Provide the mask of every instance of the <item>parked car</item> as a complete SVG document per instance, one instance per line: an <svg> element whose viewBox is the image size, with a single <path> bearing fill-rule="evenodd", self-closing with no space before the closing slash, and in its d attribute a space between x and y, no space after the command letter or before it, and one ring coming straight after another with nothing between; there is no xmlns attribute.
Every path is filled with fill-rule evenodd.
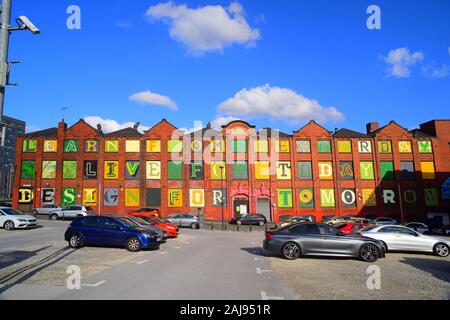
<svg viewBox="0 0 450 320"><path fill-rule="evenodd" d="M336 216L326 222L329 225L333 226L344 223L350 221L350 217L344 216Z"/></svg>
<svg viewBox="0 0 450 320"><path fill-rule="evenodd" d="M281 223L285 222L289 219L294 217L297 215L286 214L282 214L284 215L280 215L279 218L279 222Z"/></svg>
<svg viewBox="0 0 450 320"><path fill-rule="evenodd" d="M352 221L352 222L343 223L335 226L336 228L345 234L359 234L359 230L360 231L370 225L368 224L357 222Z"/></svg>
<svg viewBox="0 0 450 320"><path fill-rule="evenodd" d="M379 217L380 218L376 218L374 221L376 225L394 225L398 224L398 221L392 218L388 217Z"/></svg>
<svg viewBox="0 0 450 320"><path fill-rule="evenodd" d="M334 214L325 214L327 215L323 215L322 218L322 222L325 223L331 220L335 217L337 216Z"/></svg>
<svg viewBox="0 0 450 320"><path fill-rule="evenodd" d="M180 227L189 227L193 229L198 229L199 227L199 220L198 216L190 214L176 214L168 217L165 219L169 222Z"/></svg>
<svg viewBox="0 0 450 320"><path fill-rule="evenodd" d="M55 211L62 210L62 207L58 205L52 204L48 205L46 205L41 208L35 208L31 211L34 216L39 215L48 215L52 212Z"/></svg>
<svg viewBox="0 0 450 320"><path fill-rule="evenodd" d="M290 224L302 222L312 222L308 220L301 216L295 215L297 216L293 216L290 218L285 220L281 225L281 227L284 227Z"/></svg>
<svg viewBox="0 0 450 320"><path fill-rule="evenodd" d="M139 227L142 228L155 232L157 232L160 237L162 238L162 242L164 242L167 240L168 236L166 231L159 227L155 226L143 219L138 217L122 216L124 217L116 217L120 220L124 220L125 219L134 223Z"/></svg>
<svg viewBox="0 0 450 320"><path fill-rule="evenodd" d="M17 210L13 209L9 207L0 207L0 227L10 231L15 229L19 229L32 228L37 227L37 222L36 218L30 215L24 214Z"/></svg>
<svg viewBox="0 0 450 320"><path fill-rule="evenodd" d="M373 224L375 224L373 220L366 218L354 217L356 218L350 218L350 221L354 223L359 223L368 225Z"/></svg>
<svg viewBox="0 0 450 320"><path fill-rule="evenodd" d="M380 258L385 257L385 249L380 241L366 237L356 235L354 236L348 236L331 226L323 223L299 223L282 228L274 231L266 232L266 237L263 243L264 249L275 254L281 254L285 259L292 260L296 259L302 256L324 256L347 257L355 257L367 262L373 262Z"/></svg>
<svg viewBox="0 0 450 320"><path fill-rule="evenodd" d="M72 206L67 206L61 209L52 211L49 214L49 218L50 220L67 219L73 219L79 217L86 216L92 213L93 212L92 208L88 206L74 205Z"/></svg>
<svg viewBox="0 0 450 320"><path fill-rule="evenodd" d="M429 232L429 228L426 224L418 222L410 222L403 225L406 227L412 229L415 231L420 232L418 233L424 234Z"/></svg>
<svg viewBox="0 0 450 320"><path fill-rule="evenodd" d="M89 216L85 217L80 217L71 222L66 231L64 238L68 242L70 247L77 249L86 246L101 246L124 247L129 251L133 252L137 252L145 248L149 248L158 249L162 240L158 233L139 227L135 224L128 221L113 217L103 216Z"/></svg>
<svg viewBox="0 0 450 320"><path fill-rule="evenodd" d="M267 224L267 220L265 216L262 214L248 214L244 216L233 217L229 224L248 225L258 225L263 226Z"/></svg>
<svg viewBox="0 0 450 320"><path fill-rule="evenodd" d="M144 208L140 208L139 210L130 212L129 215L137 214L144 214L147 216L151 217L153 216L159 218L161 217L161 213L159 209L146 207Z"/></svg>
<svg viewBox="0 0 450 320"><path fill-rule="evenodd" d="M169 238L175 238L178 236L179 232L179 227L171 223L158 218L145 216L146 215L141 215L140 213L136 213L130 216L134 217L138 217L150 223L155 226L159 227L166 231Z"/></svg>
<svg viewBox="0 0 450 320"><path fill-rule="evenodd" d="M361 232L362 235L382 241L387 251L400 251L423 252L429 252L441 257L446 257L449 255L450 241L435 237L423 235L407 227L395 225L389 225L385 226L378 226L369 228Z"/></svg>

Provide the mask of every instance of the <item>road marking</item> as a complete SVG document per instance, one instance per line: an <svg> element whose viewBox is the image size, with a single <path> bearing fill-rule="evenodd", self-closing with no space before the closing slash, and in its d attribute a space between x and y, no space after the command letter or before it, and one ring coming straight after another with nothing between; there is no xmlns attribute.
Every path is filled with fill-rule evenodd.
<svg viewBox="0 0 450 320"><path fill-rule="evenodd" d="M178 247L173 247L176 249L181 249L181 247L177 246Z"/></svg>
<svg viewBox="0 0 450 320"><path fill-rule="evenodd" d="M260 274L270 272L274 272L271 270L264 270L258 267L256 269L257 274Z"/></svg>
<svg viewBox="0 0 450 320"><path fill-rule="evenodd" d="M164 255L168 253L167 251L164 251L159 253L162 255Z"/></svg>
<svg viewBox="0 0 450 320"><path fill-rule="evenodd" d="M138 265L141 265L149 261L147 260L143 260L141 261L129 261L130 263L134 263Z"/></svg>
<svg viewBox="0 0 450 320"><path fill-rule="evenodd" d="M286 298L282 297L268 296L266 292L264 291L262 291L260 292L261 296L261 300L283 300Z"/></svg>
<svg viewBox="0 0 450 320"><path fill-rule="evenodd" d="M97 287L107 282L104 280L102 281L101 281L95 284L82 284L82 286L87 287Z"/></svg>

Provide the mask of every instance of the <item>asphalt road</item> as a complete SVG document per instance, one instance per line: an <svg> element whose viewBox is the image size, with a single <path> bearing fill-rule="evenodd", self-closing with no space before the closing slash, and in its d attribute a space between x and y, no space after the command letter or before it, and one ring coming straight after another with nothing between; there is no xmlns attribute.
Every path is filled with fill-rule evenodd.
<svg viewBox="0 0 450 320"><path fill-rule="evenodd" d="M450 258L440 258L430 255L403 253L389 253L385 259L381 259L372 265L353 259L313 258L302 258L295 261L287 261L275 256L270 256L260 248L264 232L229 232L182 229L180 236L162 245L160 250L131 253L119 248L98 248L86 247L79 250L69 249L63 239L63 234L69 222L41 220L42 228L30 230L8 232L0 229L0 299L119 299L212 300L319 299L450 299ZM81 271L81 290L69 290L66 285L69 275L66 269L70 266L78 266ZM368 267L377 266L380 271L380 289L367 288Z"/></svg>
<svg viewBox="0 0 450 320"><path fill-rule="evenodd" d="M61 239L67 223L40 221L45 227L37 230L7 232L0 229L0 267L2 262L8 267L0 271L0 299L153 299L176 300L186 299L199 300L235 299L239 300L292 299L293 297L284 285L281 277L270 269L270 259L253 254L261 247L262 233L239 233L183 229L179 238L170 240L157 251L144 251L137 254L128 253L125 249L98 248L68 249ZM68 265L80 265L82 274L82 290L68 290L66 286ZM14 277L15 272L24 270L33 274L29 277L21 275L19 280ZM30 252L26 250L38 253L23 257L17 252ZM93 264L103 264L98 270L92 270ZM4 260L8 257L12 257L10 262ZM14 259L21 260L19 265Z"/></svg>

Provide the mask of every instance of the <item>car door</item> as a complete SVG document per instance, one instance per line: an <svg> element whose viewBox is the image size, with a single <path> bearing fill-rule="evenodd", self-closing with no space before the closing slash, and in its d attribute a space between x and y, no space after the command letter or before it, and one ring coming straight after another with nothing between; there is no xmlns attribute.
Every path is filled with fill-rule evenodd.
<svg viewBox="0 0 450 320"><path fill-rule="evenodd" d="M397 227L390 226L386 226L379 229L376 233L376 234L375 238L384 242L385 242L388 247L389 250L402 250L401 245L401 234L398 233L396 229Z"/></svg>
<svg viewBox="0 0 450 320"><path fill-rule="evenodd" d="M0 209L0 227L3 227L5 222L7 221L7 217L5 213L3 213Z"/></svg>
<svg viewBox="0 0 450 320"><path fill-rule="evenodd" d="M395 232L398 243L398 250L413 251L424 251L426 247L426 241L423 241L418 233L414 231L407 228L401 227L393 227Z"/></svg>
<svg viewBox="0 0 450 320"><path fill-rule="evenodd" d="M182 215L181 220L181 224L183 227L187 227L191 226L193 218L191 215Z"/></svg>
<svg viewBox="0 0 450 320"><path fill-rule="evenodd" d="M329 254L346 255L351 253L352 249L353 242L351 237L345 236L339 234L339 230L329 225L325 224L319 224L318 227L322 236L322 253Z"/></svg>
<svg viewBox="0 0 450 320"><path fill-rule="evenodd" d="M81 225L80 231L84 239L87 243L87 244L96 245L101 245L101 241L102 242L100 233L101 231L100 226L99 217L96 217L93 216L84 218L80 223Z"/></svg>
<svg viewBox="0 0 450 320"><path fill-rule="evenodd" d="M289 235L295 236L296 240L300 243L303 254L318 254L322 253L322 236L317 226L313 224L300 224L289 228Z"/></svg>
<svg viewBox="0 0 450 320"><path fill-rule="evenodd" d="M125 233L124 230L121 226L115 219L107 217L99 217L99 239L100 245L115 246L119 246L123 244L125 239L124 238Z"/></svg>

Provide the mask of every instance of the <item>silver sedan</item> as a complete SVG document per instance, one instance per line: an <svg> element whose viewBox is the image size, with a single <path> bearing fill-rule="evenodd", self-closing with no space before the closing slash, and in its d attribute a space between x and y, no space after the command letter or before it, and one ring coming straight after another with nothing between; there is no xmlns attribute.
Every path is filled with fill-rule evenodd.
<svg viewBox="0 0 450 320"><path fill-rule="evenodd" d="M397 225L379 226L371 228L361 232L362 235L382 241L387 251L399 251L422 252L434 253L436 255L442 257L448 257L450 250L450 241L440 238L424 235L409 228Z"/></svg>

